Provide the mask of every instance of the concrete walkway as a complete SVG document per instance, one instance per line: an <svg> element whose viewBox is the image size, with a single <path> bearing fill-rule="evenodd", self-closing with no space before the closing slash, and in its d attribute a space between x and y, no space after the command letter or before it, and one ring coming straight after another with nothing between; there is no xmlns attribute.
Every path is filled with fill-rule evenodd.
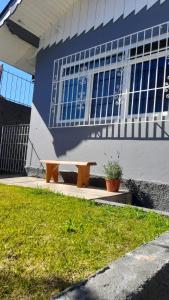
<svg viewBox="0 0 169 300"><path fill-rule="evenodd" d="M132 252L128 253L123 257L113 262L89 278L89 279L71 287L66 290L58 297L53 297L53 300L127 300L169 300L169 232L167 232L162 235L153 241L138 248Z"/></svg>
<svg viewBox="0 0 169 300"><path fill-rule="evenodd" d="M126 191L121 191L117 193L110 193L103 189L93 188L94 187L82 188L78 188L74 185L59 183L46 183L44 179L32 177L2 177L1 175L0 180L0 184L13 185L18 186L35 188L39 187L42 188L46 188L54 192L58 192L63 194L65 195L74 196L79 198L83 198L89 200L94 200L98 199L115 202L129 204L131 203L131 193Z"/></svg>

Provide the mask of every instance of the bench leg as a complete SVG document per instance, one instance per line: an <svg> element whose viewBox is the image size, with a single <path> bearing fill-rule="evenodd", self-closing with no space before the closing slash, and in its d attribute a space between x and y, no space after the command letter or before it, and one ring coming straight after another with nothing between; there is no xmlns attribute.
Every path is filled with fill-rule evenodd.
<svg viewBox="0 0 169 300"><path fill-rule="evenodd" d="M58 165L48 164L46 166L46 182L49 183L53 176L54 182L58 182L58 173L59 173L58 171L59 167Z"/></svg>
<svg viewBox="0 0 169 300"><path fill-rule="evenodd" d="M77 166L78 170L77 186L78 187L83 187L83 186L87 187L89 185L90 171L90 166Z"/></svg>
<svg viewBox="0 0 169 300"><path fill-rule="evenodd" d="M53 178L55 183L59 182L58 181L59 171L59 165L55 165L52 171L52 176Z"/></svg>
<svg viewBox="0 0 169 300"><path fill-rule="evenodd" d="M52 165L48 164L46 164L46 182L49 183L52 177L52 173L51 169Z"/></svg>

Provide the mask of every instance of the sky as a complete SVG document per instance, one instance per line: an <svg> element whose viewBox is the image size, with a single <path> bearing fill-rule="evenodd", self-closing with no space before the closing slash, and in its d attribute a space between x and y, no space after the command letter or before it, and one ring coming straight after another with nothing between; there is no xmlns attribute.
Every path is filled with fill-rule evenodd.
<svg viewBox="0 0 169 300"><path fill-rule="evenodd" d="M0 12L4 9L7 4L8 4L9 0L0 0Z"/></svg>
<svg viewBox="0 0 169 300"><path fill-rule="evenodd" d="M29 81L31 80L31 76L23 71L19 70L14 67L7 64L1 61L0 60L0 64L3 64L5 72L2 78L2 82L0 86L0 94L10 100L11 100L25 104L30 105L31 103L33 90L32 86L30 86ZM0 14L2 11L9 2L9 0L0 0ZM22 78L28 80L28 81L25 81L20 78ZM13 74L15 75L13 77L12 73ZM26 99L29 98L29 100Z"/></svg>

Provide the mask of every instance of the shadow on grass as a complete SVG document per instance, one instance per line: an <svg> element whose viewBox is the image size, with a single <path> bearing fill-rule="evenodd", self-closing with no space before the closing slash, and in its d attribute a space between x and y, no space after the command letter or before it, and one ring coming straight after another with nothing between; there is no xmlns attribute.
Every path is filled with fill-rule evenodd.
<svg viewBox="0 0 169 300"><path fill-rule="evenodd" d="M55 276L39 278L35 277L27 278L21 275L16 274L9 271L9 272L0 273L0 299L2 300L11 299L9 300L23 299L27 300L34 299L43 300L50 299L55 300L59 299L63 299L62 297L66 296L66 292L63 292L65 289L70 288L69 290L71 299L76 300L105 300L107 299L100 298L96 291L86 286L85 287L86 281L83 283L78 283L63 279L63 278Z"/></svg>
<svg viewBox="0 0 169 300"><path fill-rule="evenodd" d="M27 278L24 276L13 273L9 271L10 272L1 272L0 275L0 299L10 299L14 300L19 299L39 299L37 300L46 299L51 299L51 297L58 294L73 284L73 282L56 276L46 277L41 278L36 277L36 273L35 272L35 277L29 277Z"/></svg>

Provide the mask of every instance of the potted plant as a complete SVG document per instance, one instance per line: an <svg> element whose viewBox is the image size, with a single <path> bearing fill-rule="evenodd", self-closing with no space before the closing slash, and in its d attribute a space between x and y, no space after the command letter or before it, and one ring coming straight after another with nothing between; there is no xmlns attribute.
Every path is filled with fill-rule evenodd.
<svg viewBox="0 0 169 300"><path fill-rule="evenodd" d="M104 165L104 169L106 184L107 191L112 192L118 192L119 190L120 185L121 181L122 173L122 169L118 161L113 161L115 162L109 161Z"/></svg>

